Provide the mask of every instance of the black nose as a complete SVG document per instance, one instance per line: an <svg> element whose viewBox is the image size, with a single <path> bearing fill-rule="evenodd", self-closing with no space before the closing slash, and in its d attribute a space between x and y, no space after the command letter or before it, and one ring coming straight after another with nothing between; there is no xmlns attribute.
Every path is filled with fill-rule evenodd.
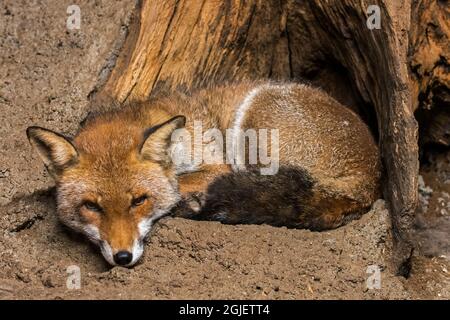
<svg viewBox="0 0 450 320"><path fill-rule="evenodd" d="M123 266L129 264L132 260L132 255L130 252L126 251L118 251L114 256L114 261L119 265Z"/></svg>

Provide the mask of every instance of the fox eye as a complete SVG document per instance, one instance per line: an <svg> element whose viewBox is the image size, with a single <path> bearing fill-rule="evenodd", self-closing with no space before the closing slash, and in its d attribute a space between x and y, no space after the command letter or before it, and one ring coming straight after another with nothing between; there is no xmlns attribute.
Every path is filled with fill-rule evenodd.
<svg viewBox="0 0 450 320"><path fill-rule="evenodd" d="M101 207L96 203L91 201L85 201L83 204L83 205L87 210L95 212L101 212L103 211Z"/></svg>
<svg viewBox="0 0 450 320"><path fill-rule="evenodd" d="M141 196L133 199L131 205L133 206L131 207L136 207L141 205L144 204L148 197L146 196L148 195L143 195Z"/></svg>

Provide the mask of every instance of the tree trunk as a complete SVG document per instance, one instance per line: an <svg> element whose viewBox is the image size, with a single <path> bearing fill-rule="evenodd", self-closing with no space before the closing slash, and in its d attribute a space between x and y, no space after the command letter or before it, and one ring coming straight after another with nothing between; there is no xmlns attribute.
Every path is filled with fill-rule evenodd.
<svg viewBox="0 0 450 320"><path fill-rule="evenodd" d="M448 1L414 0L413 5L412 16L415 22L411 27L410 36L410 66L412 75L413 109L417 111L417 117L420 122L421 144L433 143L448 147L450 146L450 64L450 46L449 42L450 30L450 8Z"/></svg>
<svg viewBox="0 0 450 320"><path fill-rule="evenodd" d="M448 6L446 1L422 0L315 0L308 1L286 0L257 1L229 0L222 1L202 0L144 1L138 5L127 37L115 67L106 83L94 98L99 100L109 96L120 101L146 99L156 90L192 89L206 84L232 80L268 78L305 80L322 87L337 99L360 113L378 137L386 175L384 194L391 212L396 251L394 260L401 273L413 249L410 234L417 203L417 185L419 165L418 152L418 127L414 114L415 110L439 97L440 109L449 102L448 51ZM378 5L380 12L381 29L369 29L366 21L372 16L368 9L370 5ZM436 123L444 123L432 132L445 143L445 115ZM434 51L430 58L428 52L431 46Z"/></svg>

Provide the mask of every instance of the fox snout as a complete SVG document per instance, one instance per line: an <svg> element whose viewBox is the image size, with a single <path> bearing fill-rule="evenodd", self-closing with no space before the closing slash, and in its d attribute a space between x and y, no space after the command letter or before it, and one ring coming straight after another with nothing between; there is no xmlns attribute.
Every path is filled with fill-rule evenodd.
<svg viewBox="0 0 450 320"><path fill-rule="evenodd" d="M130 248L124 248L116 249L112 248L108 241L100 241L100 247L102 254L107 262L112 265L115 266L132 267L138 262L142 255L144 249L144 245L143 241L139 240L135 240Z"/></svg>
<svg viewBox="0 0 450 320"><path fill-rule="evenodd" d="M86 235L88 239L98 246L104 258L110 265L115 266L131 267L135 265L142 256L144 249L144 242L146 234L151 230L151 224L147 224L145 229L142 227L142 223L138 225L139 233L135 238L126 236L130 234L124 231L123 225L118 227L117 225L112 228L112 233L108 234L103 231L100 231L98 227L92 224L84 224L81 222L65 221L63 218L61 221L70 227ZM117 238L117 234L121 234L121 236Z"/></svg>
<svg viewBox="0 0 450 320"><path fill-rule="evenodd" d="M129 219L123 219L113 218L113 220L109 222L105 221L100 230L101 230L98 235L100 239L97 242L106 261L110 264L114 266L133 267L140 259L144 251L145 240L152 228L156 219L160 218L160 215L151 215L153 216L143 218L138 224L130 223Z"/></svg>

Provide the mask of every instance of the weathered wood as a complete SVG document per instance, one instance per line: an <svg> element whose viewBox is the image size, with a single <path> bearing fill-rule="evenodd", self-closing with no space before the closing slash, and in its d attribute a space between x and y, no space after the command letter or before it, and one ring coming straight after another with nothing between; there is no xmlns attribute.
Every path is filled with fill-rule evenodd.
<svg viewBox="0 0 450 320"><path fill-rule="evenodd" d="M143 1L140 11L140 18L135 21L117 66L113 71L103 91L123 101L127 99L145 99L154 89L188 89L212 82L269 76L280 78L289 78L286 39L280 38L282 24L282 8L269 1L233 1L181 1Z"/></svg>
<svg viewBox="0 0 450 320"><path fill-rule="evenodd" d="M434 55L430 58L425 54L431 44L422 37L429 30L417 25L423 21L439 21L439 29L449 35L444 13L438 10L445 1L417 0L333 0L298 1L294 0L248 1L179 0L175 1L142 1L121 54L109 79L96 98L111 96L120 101L145 99L156 90L192 89L206 84L233 80L263 78L284 79L304 79L324 88L339 100L360 113L378 135L386 176L384 195L389 205L396 242L395 263L399 266L410 258L412 247L410 233L417 204L418 150L418 128L413 111L418 108L417 98L436 84L433 94L440 88L448 86L448 65L443 65L442 60L448 61L448 50L443 45L447 38L435 36ZM367 7L374 4L380 7L381 28L370 30L366 24L368 18ZM411 60L415 76L410 78L409 62ZM408 61L408 49L412 56Z"/></svg>
<svg viewBox="0 0 450 320"><path fill-rule="evenodd" d="M410 39L410 56L409 60L413 81L411 81L414 107L421 125L421 139L423 144L432 143L450 147L450 40L450 6L448 1L414 0L412 7L412 18L414 22L409 33Z"/></svg>
<svg viewBox="0 0 450 320"><path fill-rule="evenodd" d="M301 36L293 44L307 42L307 35L299 29L311 28L317 33L313 38L315 43L311 53L305 58L304 45L293 49L292 61L298 61L299 66L305 61L322 57L321 64L333 62L348 72L347 86L355 91L359 101L363 102L362 107L369 108L373 106L376 112L380 147L386 174L387 183L384 184L384 196L388 203L392 215L393 231L395 235L397 252L394 257L398 266L410 258L412 247L410 233L414 220L414 215L417 204L417 181L419 166L418 158L417 125L412 108L411 93L409 89L409 75L407 67L408 35L404 31L409 29L410 1L385 2L381 1L337 1L330 5L328 1L317 1L309 2L309 12L300 7L291 17L289 34ZM381 10L381 29L370 29L366 27L367 16L366 11L369 5L377 4ZM293 68L298 71L300 77L304 72L300 68ZM295 53L303 55L300 59L296 59ZM306 21L302 26L297 21ZM312 28L310 17L314 17Z"/></svg>

